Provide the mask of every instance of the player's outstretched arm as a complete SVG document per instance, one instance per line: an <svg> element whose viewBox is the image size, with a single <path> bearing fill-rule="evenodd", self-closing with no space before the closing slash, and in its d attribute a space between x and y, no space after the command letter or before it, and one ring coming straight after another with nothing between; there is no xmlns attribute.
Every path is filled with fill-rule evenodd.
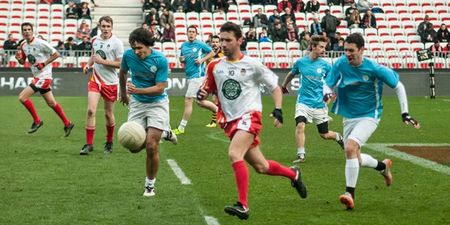
<svg viewBox="0 0 450 225"><path fill-rule="evenodd" d="M405 124L410 125L412 125L414 128L419 129L420 127L420 125L418 121L409 115L408 105L406 91L404 85L399 81L397 85L394 89L398 98L400 104L402 115L402 120Z"/></svg>
<svg viewBox="0 0 450 225"><path fill-rule="evenodd" d="M282 93L283 95L281 88L278 86L274 88L272 92L272 97L275 105L275 109L272 112L270 116L273 117L274 117L274 126L278 128L280 128L281 127L283 123L282 108Z"/></svg>
<svg viewBox="0 0 450 225"><path fill-rule="evenodd" d="M288 83L290 83L293 78L296 75L291 72L289 72L285 78L281 86L282 92L285 94L289 93L289 90L287 88Z"/></svg>
<svg viewBox="0 0 450 225"><path fill-rule="evenodd" d="M127 73L128 72L121 69L119 71L119 85L121 98L120 100L124 105L128 105L129 101L126 88Z"/></svg>

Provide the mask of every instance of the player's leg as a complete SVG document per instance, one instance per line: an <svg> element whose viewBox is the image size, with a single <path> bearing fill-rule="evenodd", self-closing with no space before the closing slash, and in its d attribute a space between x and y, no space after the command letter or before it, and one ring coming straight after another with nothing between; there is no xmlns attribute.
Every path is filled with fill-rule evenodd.
<svg viewBox="0 0 450 225"><path fill-rule="evenodd" d="M33 122L30 129L27 133L33 133L37 131L43 124L43 123L37 113L34 105L31 99L29 98L36 92L31 85L30 85L20 92L19 97L18 97L20 102L21 102L31 115L33 119Z"/></svg>
<svg viewBox="0 0 450 225"><path fill-rule="evenodd" d="M207 100L200 100L202 101L197 101L198 105L201 107L205 108L209 110L213 113L212 116L211 122L210 123L205 126L208 127L212 128L217 126L217 122L216 115L217 117L218 106L212 102Z"/></svg>
<svg viewBox="0 0 450 225"><path fill-rule="evenodd" d="M105 99L104 103L104 107L106 124L106 140L104 148L104 153L108 154L112 153L113 139L115 124L114 107L115 103L114 101L110 101Z"/></svg>
<svg viewBox="0 0 450 225"><path fill-rule="evenodd" d="M304 116L299 116L295 118L296 124L295 137L297 149L297 156L295 161L294 159L294 163L303 162L305 161L305 153L306 155L305 148L305 128L307 120Z"/></svg>
<svg viewBox="0 0 450 225"><path fill-rule="evenodd" d="M93 143L96 125L96 113L100 97L100 93L96 91L88 91L88 101L86 117L86 125L85 130L86 144L84 145L80 151L80 155L87 155L90 153L89 152L93 151Z"/></svg>
<svg viewBox="0 0 450 225"><path fill-rule="evenodd" d="M188 80L188 85L187 90L185 96L184 107L184 111L182 119L177 129L173 130L176 135L182 134L185 132L185 128L192 113L193 109L193 102L197 95L197 93L203 81L203 78L194 78Z"/></svg>
<svg viewBox="0 0 450 225"><path fill-rule="evenodd" d="M152 127L147 128L146 151L146 173L145 190L143 195L147 197L154 196L155 194L155 186L156 176L158 171L159 165L159 143L162 132L162 130Z"/></svg>
<svg viewBox="0 0 450 225"><path fill-rule="evenodd" d="M41 89L40 92L42 96L46 102L49 107L52 108L62 121L64 125L64 136L67 137L69 136L74 126L74 124L67 118L63 109L60 105L55 99L53 94L50 88L46 89Z"/></svg>
<svg viewBox="0 0 450 225"><path fill-rule="evenodd" d="M319 124L317 124L317 127L320 137L326 140L335 140L340 146L343 150L345 148L344 145L343 137L338 132L330 131L328 128L328 121L324 122Z"/></svg>

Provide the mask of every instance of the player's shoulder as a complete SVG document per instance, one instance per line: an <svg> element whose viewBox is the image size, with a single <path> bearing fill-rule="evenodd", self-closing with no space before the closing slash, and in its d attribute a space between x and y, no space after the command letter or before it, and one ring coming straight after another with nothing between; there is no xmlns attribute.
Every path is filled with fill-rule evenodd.
<svg viewBox="0 0 450 225"><path fill-rule="evenodd" d="M212 61L209 62L207 67L210 69L215 68L217 64L218 64L224 60L226 58L224 57L220 57L222 58L217 58L212 60Z"/></svg>
<svg viewBox="0 0 450 225"><path fill-rule="evenodd" d="M151 55L152 57L161 58L166 58L166 56L162 52L158 50L152 49L152 53Z"/></svg>
<svg viewBox="0 0 450 225"><path fill-rule="evenodd" d="M111 40L110 38L111 42L121 45L123 45L123 43L116 35L112 35Z"/></svg>
<svg viewBox="0 0 450 225"><path fill-rule="evenodd" d="M124 52L123 57L130 57L134 56L134 54L133 49L129 48L127 48Z"/></svg>
<svg viewBox="0 0 450 225"><path fill-rule="evenodd" d="M347 57L344 55L340 56L333 64L333 66L340 66L344 64L346 62L348 62Z"/></svg>

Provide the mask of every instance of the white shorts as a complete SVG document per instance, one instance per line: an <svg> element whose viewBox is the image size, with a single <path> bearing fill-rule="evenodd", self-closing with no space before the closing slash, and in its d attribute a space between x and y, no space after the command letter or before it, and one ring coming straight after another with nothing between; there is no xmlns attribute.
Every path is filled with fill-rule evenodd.
<svg viewBox="0 0 450 225"><path fill-rule="evenodd" d="M138 101L131 97L129 105L128 121L135 121L142 125L145 129L150 127L158 129L165 131L170 131L169 101L168 99L161 102L155 103L142 103Z"/></svg>
<svg viewBox="0 0 450 225"><path fill-rule="evenodd" d="M352 119L344 118L343 121L343 130L344 140L346 141L349 139L351 139L359 144L361 148L367 141L373 133L377 128L379 121L379 120L372 118L360 118Z"/></svg>
<svg viewBox="0 0 450 225"><path fill-rule="evenodd" d="M187 98L195 98L197 97L197 93L204 81L205 77L202 77L198 78L188 79L187 82L188 85L187 90L185 96Z"/></svg>
<svg viewBox="0 0 450 225"><path fill-rule="evenodd" d="M326 107L317 109L311 108L303 104L299 103L296 104L295 117L293 118L296 118L300 116L304 116L307 120L307 123L311 123L313 122L317 125L331 120L331 117L328 116L328 108Z"/></svg>

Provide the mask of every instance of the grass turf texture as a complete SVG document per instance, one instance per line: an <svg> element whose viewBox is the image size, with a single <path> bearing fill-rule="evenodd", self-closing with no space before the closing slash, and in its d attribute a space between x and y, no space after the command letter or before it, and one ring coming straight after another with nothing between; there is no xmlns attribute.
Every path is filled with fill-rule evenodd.
<svg viewBox="0 0 450 225"><path fill-rule="evenodd" d="M120 146L115 139L114 154L107 156L102 153L105 133L102 103L97 114L97 128L94 143L94 152L88 156L80 156L79 151L85 142L84 124L87 97L57 97L67 115L76 125L70 137L63 138L62 122L40 97L32 97L39 114L46 124L35 133L30 135L26 133L32 121L26 109L18 102L17 97L0 97L0 119L1 123L0 136L1 149L0 154L0 224L206 224L203 217L207 215L217 218L220 224L238 224L239 220L224 213L223 206L236 202L237 196L233 174L227 155L227 139L219 128L212 129L203 127L210 121L210 112L196 107L184 135L179 136L179 145L175 146L170 143L161 144L161 163L156 185L157 196L148 199L142 196L145 173L145 153L131 154ZM338 196L345 191L344 167L345 163L343 152L335 142L321 140L314 125L307 125L306 133L307 161L300 166L309 191L307 199L300 199L286 178L258 175L250 168L249 201L251 212L248 224L450 224L448 214L450 207L449 176L423 168L402 160L394 158L393 174L394 178L393 187L385 187L382 176L372 169L361 168L356 193L355 211L349 212L338 202ZM428 99L417 97L409 97L411 115L418 119L422 125L421 131L402 124L398 103L395 97L384 97L385 110L379 128L371 138L369 143L448 143L448 116L450 112L450 101L446 98ZM290 165L295 156L294 125L293 119L295 98L285 98L284 106L285 125L280 129L275 129L268 115L273 107L271 99L265 96L264 103L262 142L262 150L267 158L276 160L285 165ZM183 97L171 97L171 125L177 127L183 111ZM167 164L166 159L175 159L193 185L182 185ZM126 119L127 109L116 103L116 130ZM341 118L332 114L334 120L330 125L331 130L342 132ZM363 147L363 151L381 160L387 156Z"/></svg>

